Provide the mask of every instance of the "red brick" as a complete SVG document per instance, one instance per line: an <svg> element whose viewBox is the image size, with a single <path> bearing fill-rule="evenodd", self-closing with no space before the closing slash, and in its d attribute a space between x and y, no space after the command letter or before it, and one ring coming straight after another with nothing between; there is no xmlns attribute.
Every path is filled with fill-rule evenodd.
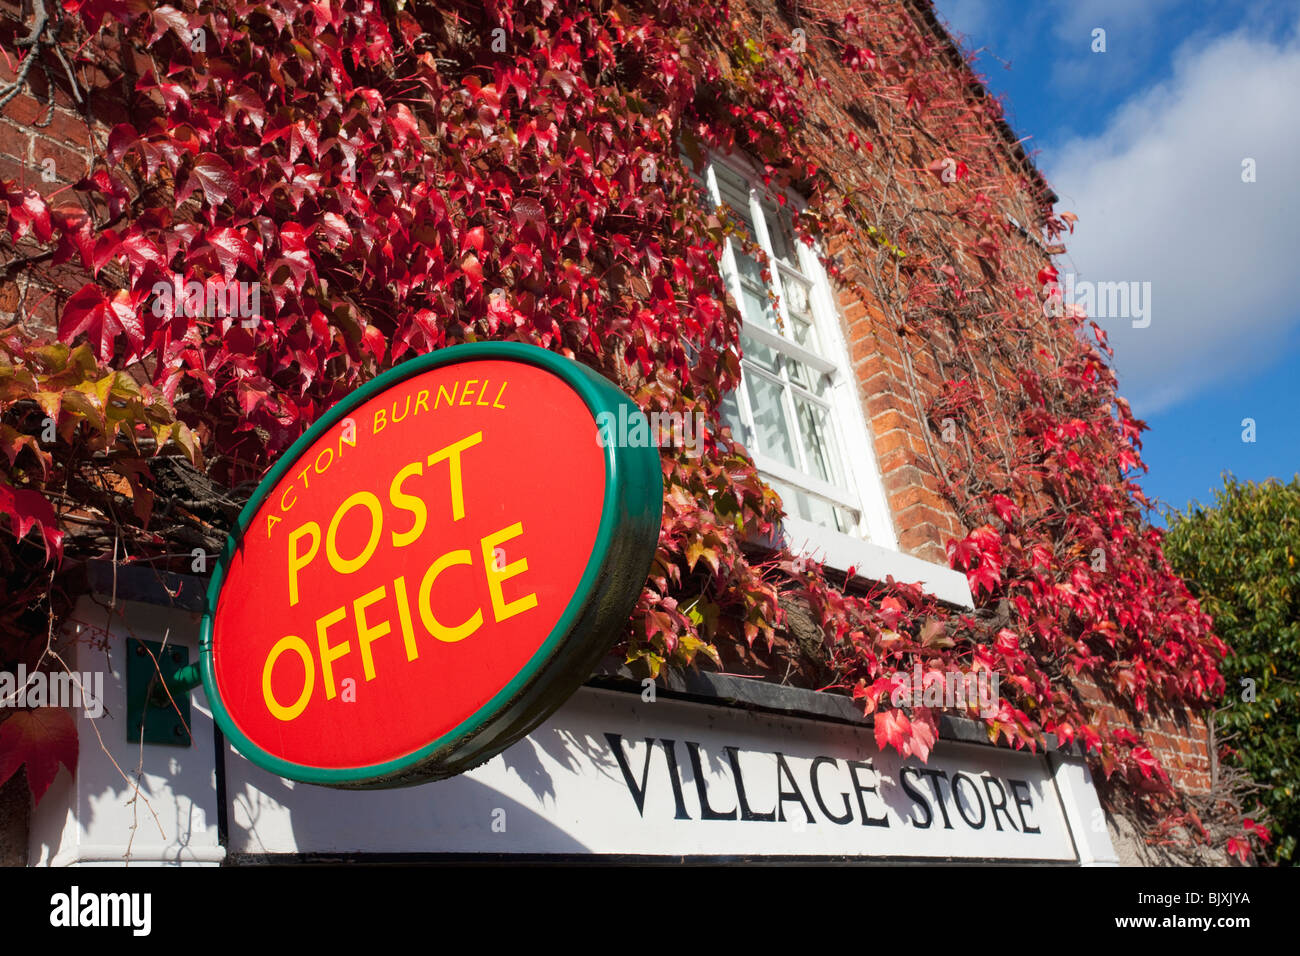
<svg viewBox="0 0 1300 956"><path fill-rule="evenodd" d="M930 452L925 440L922 436L919 429L909 429L909 442L913 450L919 455L924 456L928 456Z"/></svg>
<svg viewBox="0 0 1300 956"><path fill-rule="evenodd" d="M877 431L875 443L877 455L882 460L897 450L908 448L908 435L900 429L895 429L883 434Z"/></svg>
<svg viewBox="0 0 1300 956"><path fill-rule="evenodd" d="M868 417L873 419L885 412L895 408L897 400L894 395L877 392L867 392L869 396L864 404Z"/></svg>
<svg viewBox="0 0 1300 956"><path fill-rule="evenodd" d="M902 354L896 342L889 336L876 336L876 350L887 362L897 366L901 371L904 366Z"/></svg>
<svg viewBox="0 0 1300 956"><path fill-rule="evenodd" d="M30 147L31 133L29 129L14 124L10 122L0 122L0 153L13 158L22 163L28 159Z"/></svg>
<svg viewBox="0 0 1300 956"><path fill-rule="evenodd" d="M85 121L80 115L69 111L56 109L49 125L43 128L42 133L50 138L71 148L88 148L91 144L90 134ZM101 111L92 114L107 122L105 113Z"/></svg>
<svg viewBox="0 0 1300 956"><path fill-rule="evenodd" d="M841 314L845 321L851 324L867 316L867 311L865 306L859 301L855 300L848 304L841 304Z"/></svg>
<svg viewBox="0 0 1300 956"><path fill-rule="evenodd" d="M923 504L916 504L895 513L895 518L899 528L910 527L919 527L928 526L937 531L934 525L935 515L935 510L927 505Z"/></svg>
<svg viewBox="0 0 1300 956"><path fill-rule="evenodd" d="M883 363L875 338L871 336L867 336L850 344L850 357L855 366L875 361Z"/></svg>
<svg viewBox="0 0 1300 956"><path fill-rule="evenodd" d="M866 394L873 395L901 395L905 393L896 387L897 381L884 367L883 360L876 358L875 363L878 367L871 370L869 374L860 374L859 379ZM865 373L873 363L869 362L861 370Z"/></svg>
<svg viewBox="0 0 1300 956"><path fill-rule="evenodd" d="M899 529L899 544L902 549L919 557L928 558L932 555L941 556L940 534L936 527L928 523L909 523L909 519L896 519L896 525Z"/></svg>
<svg viewBox="0 0 1300 956"><path fill-rule="evenodd" d="M916 456L905 443L886 453L878 453L878 459L882 468L887 470L899 467L915 466L917 463Z"/></svg>
<svg viewBox="0 0 1300 956"><path fill-rule="evenodd" d="M6 156L0 156L0 180L12 180L23 186L31 185L31 176L25 166Z"/></svg>
<svg viewBox="0 0 1300 956"><path fill-rule="evenodd" d="M935 494L924 486L914 484L900 492L890 496L890 504L894 511L900 515L913 505L922 504L932 508L937 516L944 508L946 503Z"/></svg>
<svg viewBox="0 0 1300 956"><path fill-rule="evenodd" d="M894 407L884 411L872 417L870 425L877 436L882 436L897 429L906 429L915 425L914 420L902 409Z"/></svg>
<svg viewBox="0 0 1300 956"><path fill-rule="evenodd" d="M54 168L57 179L65 183L76 182L85 177L89 170L89 164L86 155L66 148L47 139L37 136L33 143L33 167L40 179L43 175L42 161L47 158L54 159Z"/></svg>
<svg viewBox="0 0 1300 956"><path fill-rule="evenodd" d="M883 482L888 492L897 492L906 487L921 483L923 474L920 469L914 466L902 466L889 470L883 477Z"/></svg>
<svg viewBox="0 0 1300 956"><path fill-rule="evenodd" d="M14 97L5 107L2 114L5 119L21 127L32 127L37 120L43 120L46 114L46 105L42 102L38 102L29 92L25 91Z"/></svg>

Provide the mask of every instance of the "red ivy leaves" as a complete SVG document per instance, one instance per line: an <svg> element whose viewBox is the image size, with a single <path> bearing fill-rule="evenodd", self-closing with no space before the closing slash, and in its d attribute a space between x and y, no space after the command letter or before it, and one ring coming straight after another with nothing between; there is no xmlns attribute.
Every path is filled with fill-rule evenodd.
<svg viewBox="0 0 1300 956"><path fill-rule="evenodd" d="M4 783L21 767L25 765L28 785L35 801L39 802L56 776L60 763L75 774L78 752L78 743L75 720L70 711L55 707L42 707L37 709L13 711L0 725L0 784Z"/></svg>
<svg viewBox="0 0 1300 956"><path fill-rule="evenodd" d="M38 529L44 545L47 563L51 557L61 561L64 532L59 528L54 509L44 495L34 490L16 489L0 479L0 512L9 516L11 531L20 542L34 528Z"/></svg>
<svg viewBox="0 0 1300 956"><path fill-rule="evenodd" d="M137 357L144 344L145 333L141 317L129 292L123 289L109 295L96 284L87 284L71 297L65 305L59 326L59 338L64 341L71 341L82 335L93 344L101 361L108 362L113 358L117 339L122 335L128 342L127 361Z"/></svg>
<svg viewBox="0 0 1300 956"><path fill-rule="evenodd" d="M196 189L200 189L208 206L214 208L221 205L229 196L239 188L239 181L232 167L216 153L206 152L196 157L183 185L177 189L175 199L177 204L183 203Z"/></svg>

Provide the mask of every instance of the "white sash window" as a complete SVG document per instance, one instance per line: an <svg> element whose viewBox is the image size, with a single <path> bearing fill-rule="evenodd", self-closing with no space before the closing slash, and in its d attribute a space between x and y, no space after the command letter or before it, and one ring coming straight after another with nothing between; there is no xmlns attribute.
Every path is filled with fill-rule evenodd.
<svg viewBox="0 0 1300 956"><path fill-rule="evenodd" d="M709 166L705 183L715 204L728 206L769 260L769 279L764 281L762 265L731 238L723 251L722 270L730 292L742 314L742 385L723 404L724 419L749 453L766 481L781 495L788 518L801 527L869 540L893 549L897 546L828 279L815 251L796 239L792 224L793 197L783 208L766 197L765 190L736 165L715 161Z"/></svg>

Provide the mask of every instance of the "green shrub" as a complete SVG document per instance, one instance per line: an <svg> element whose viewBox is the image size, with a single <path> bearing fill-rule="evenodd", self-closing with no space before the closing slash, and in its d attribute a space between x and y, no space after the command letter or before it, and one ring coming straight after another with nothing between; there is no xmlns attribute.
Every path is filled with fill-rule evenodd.
<svg viewBox="0 0 1300 956"><path fill-rule="evenodd" d="M1278 863L1295 864L1300 823L1300 695L1296 684L1300 679L1300 475L1286 485L1273 478L1263 483L1241 482L1228 475L1225 489L1215 492L1215 506L1189 505L1186 513L1172 512L1164 552L1215 622L1215 631L1234 651L1221 666L1228 688L1216 719L1217 738L1231 749L1225 760L1243 768L1263 789L1256 795L1267 811L1273 838L1267 850Z"/></svg>

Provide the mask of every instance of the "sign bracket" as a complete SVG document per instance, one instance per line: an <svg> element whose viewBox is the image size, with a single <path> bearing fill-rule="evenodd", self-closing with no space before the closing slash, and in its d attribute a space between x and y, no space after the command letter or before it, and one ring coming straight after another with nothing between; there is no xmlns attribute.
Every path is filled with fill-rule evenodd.
<svg viewBox="0 0 1300 956"><path fill-rule="evenodd" d="M202 683L199 665L189 661L189 648L174 644L167 646L160 642L138 640L130 637L127 642L127 742L186 747L191 745L191 720L190 691Z"/></svg>

